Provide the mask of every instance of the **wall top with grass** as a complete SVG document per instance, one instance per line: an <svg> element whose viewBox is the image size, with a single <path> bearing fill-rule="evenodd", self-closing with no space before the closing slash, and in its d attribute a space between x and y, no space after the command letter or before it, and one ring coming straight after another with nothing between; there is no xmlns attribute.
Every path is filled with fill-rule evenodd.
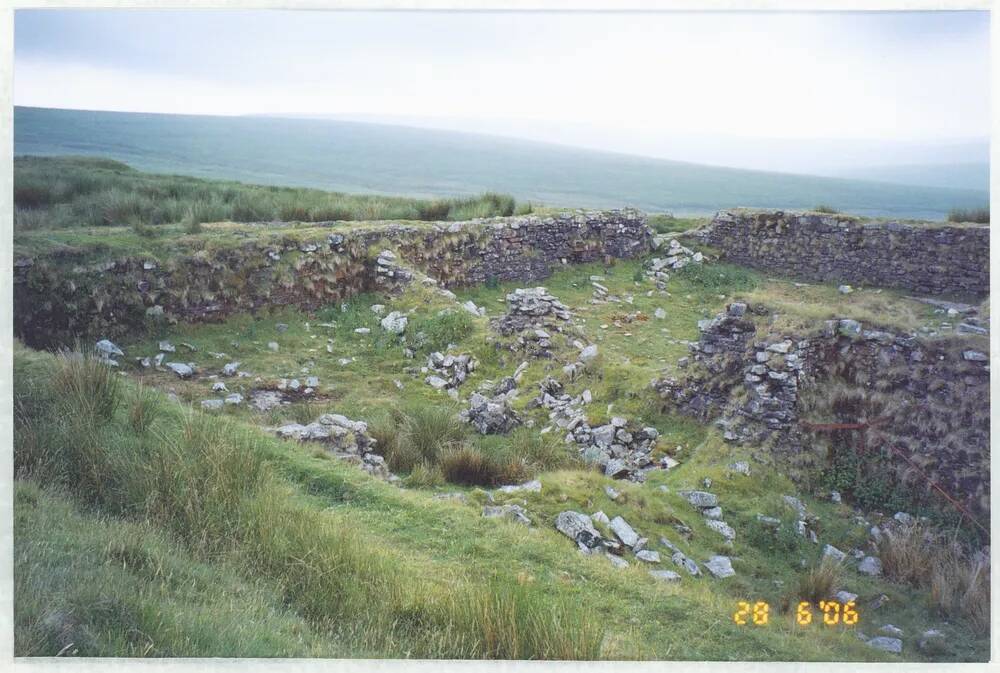
<svg viewBox="0 0 1000 673"><path fill-rule="evenodd" d="M291 305L311 310L338 303L363 291L390 290L394 283L412 278L414 269L446 287L507 280L532 281L546 278L557 265L636 257L650 250L651 232L641 211L629 210L571 211L454 222L337 223L337 227L270 222L257 225L207 224L198 234L152 239L124 235L110 228L68 232L64 244L53 245L50 231L48 247L15 246L15 334L29 345L46 348L72 344L76 339L115 338L164 322L217 320L238 313ZM399 273L379 272L381 251L391 250L398 256Z"/></svg>

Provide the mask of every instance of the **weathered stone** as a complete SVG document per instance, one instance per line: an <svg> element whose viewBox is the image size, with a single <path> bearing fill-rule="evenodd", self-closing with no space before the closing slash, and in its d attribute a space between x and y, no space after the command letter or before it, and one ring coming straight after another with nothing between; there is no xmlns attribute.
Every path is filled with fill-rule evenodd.
<svg viewBox="0 0 1000 673"><path fill-rule="evenodd" d="M725 539L730 541L736 538L734 529L723 521L711 519L707 519L705 523L708 527L722 535Z"/></svg>
<svg viewBox="0 0 1000 673"><path fill-rule="evenodd" d="M483 516L489 518L505 518L517 523L524 525L531 525L531 521L523 507L515 504L509 504L497 506L484 506L482 513Z"/></svg>
<svg viewBox="0 0 1000 673"><path fill-rule="evenodd" d="M904 631L898 627L892 624L885 624L879 628L878 632L887 636L898 637L896 638L904 636Z"/></svg>
<svg viewBox="0 0 1000 673"><path fill-rule="evenodd" d="M902 641L897 638L882 636L878 636L867 641L867 645L875 649L898 654L902 652Z"/></svg>
<svg viewBox="0 0 1000 673"><path fill-rule="evenodd" d="M829 544L826 544L823 549L823 556L832 558L838 562L842 562L846 557L846 553Z"/></svg>
<svg viewBox="0 0 1000 673"><path fill-rule="evenodd" d="M625 546L632 547L639 541L640 537L632 527L620 516L615 516L610 522L609 526L612 531Z"/></svg>
<svg viewBox="0 0 1000 673"><path fill-rule="evenodd" d="M704 563L705 568L715 577L719 579L729 577L735 575L735 571L733 570L730 558L726 556L717 555L712 557L708 561Z"/></svg>
<svg viewBox="0 0 1000 673"><path fill-rule="evenodd" d="M700 491L684 491L680 493L687 501L696 507L701 508L709 508L718 505L718 499L716 495L708 492Z"/></svg>
<svg viewBox="0 0 1000 673"><path fill-rule="evenodd" d="M679 551L676 551L672 554L671 559L674 564L682 568L692 576L696 576L700 575L700 570L698 566L695 562Z"/></svg>
<svg viewBox="0 0 1000 673"><path fill-rule="evenodd" d="M393 311L381 320L380 323L383 329L394 334L402 334L405 332L408 321L408 317L397 311Z"/></svg>
<svg viewBox="0 0 1000 673"><path fill-rule="evenodd" d="M837 281L862 285L908 289L926 295L987 295L989 291L989 225L938 225L930 227L920 223L881 222L838 214L821 215L805 212L742 209L718 212L710 225L699 232L698 239L720 252L724 260L764 270L821 282Z"/></svg>
<svg viewBox="0 0 1000 673"><path fill-rule="evenodd" d="M661 559L658 552L650 550L639 550L635 555L637 559L647 563L660 563Z"/></svg>
<svg viewBox="0 0 1000 673"><path fill-rule="evenodd" d="M573 511L564 511L557 516L555 522L556 529L585 548L593 549L601 543L602 538L587 515Z"/></svg>
<svg viewBox="0 0 1000 673"><path fill-rule="evenodd" d="M880 575L882 571L882 565L879 558L870 556L865 556L858 566L858 571L863 574L874 576Z"/></svg>
<svg viewBox="0 0 1000 673"><path fill-rule="evenodd" d="M173 362L169 362L164 365L180 378L184 379L189 378L194 374L194 370L189 364Z"/></svg>

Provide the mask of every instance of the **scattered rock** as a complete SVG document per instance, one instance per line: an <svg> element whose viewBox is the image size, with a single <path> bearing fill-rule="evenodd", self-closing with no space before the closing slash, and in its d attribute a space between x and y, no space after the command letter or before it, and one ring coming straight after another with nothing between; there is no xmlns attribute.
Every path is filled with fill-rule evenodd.
<svg viewBox="0 0 1000 673"><path fill-rule="evenodd" d="M826 544L823 549L823 556L832 558L838 562L843 562L846 557L846 553L828 544Z"/></svg>
<svg viewBox="0 0 1000 673"><path fill-rule="evenodd" d="M478 361L469 354L447 355L440 352L432 352L428 359L427 370L435 373L435 375L429 376L425 379L428 384L438 389L449 388L456 388L466 381L471 373L478 367Z"/></svg>
<svg viewBox="0 0 1000 673"><path fill-rule="evenodd" d="M716 495L708 492L700 491L682 491L681 494L687 501L696 507L704 509L714 507L718 504L718 499Z"/></svg>
<svg viewBox="0 0 1000 673"><path fill-rule="evenodd" d="M491 399L477 392L470 397L469 408L461 412L461 417L472 424L480 434L486 435L493 434L506 434L522 423L520 418L510 406L509 402L504 395L499 395Z"/></svg>
<svg viewBox="0 0 1000 673"><path fill-rule="evenodd" d="M403 334L408 324L408 318L399 311L393 311L379 322L383 329L394 334Z"/></svg>
<svg viewBox="0 0 1000 673"><path fill-rule="evenodd" d="M717 555L710 558L704 565L707 570L715 577L720 579L735 575L734 569L732 568L731 559L726 556Z"/></svg>
<svg viewBox="0 0 1000 673"><path fill-rule="evenodd" d="M898 654L902 652L902 641L897 638L882 636L878 636L867 641L867 645L875 649Z"/></svg>
<svg viewBox="0 0 1000 673"><path fill-rule="evenodd" d="M595 529L591 520L587 515L573 511L563 511L556 517L555 524L557 530L576 542L583 549L593 549L601 544L602 538L599 532Z"/></svg>
<svg viewBox="0 0 1000 673"><path fill-rule="evenodd" d="M484 316L486 312L485 307L478 307L473 301L469 300L462 304L462 308L473 315L478 316Z"/></svg>
<svg viewBox="0 0 1000 673"><path fill-rule="evenodd" d="M878 632L888 636L896 637L900 637L904 635L903 630L897 627L892 624L886 624L878 629Z"/></svg>
<svg viewBox="0 0 1000 673"><path fill-rule="evenodd" d="M701 514L705 517L709 519L721 519L722 515L722 508L717 506L717 507L703 509Z"/></svg>
<svg viewBox="0 0 1000 673"><path fill-rule="evenodd" d="M706 521L706 525L713 530L717 532L724 537L728 541L735 539L735 532L733 528L721 520L709 519Z"/></svg>
<svg viewBox="0 0 1000 673"><path fill-rule="evenodd" d="M109 340L103 339L96 342L95 348L99 356L104 359L112 359L120 356L124 356L124 352L119 347Z"/></svg>
<svg viewBox="0 0 1000 673"><path fill-rule="evenodd" d="M272 342L268 342L267 346L270 351L274 352L278 352L279 350L279 345L277 342L271 341Z"/></svg>
<svg viewBox="0 0 1000 673"><path fill-rule="evenodd" d="M636 558L647 563L660 563L661 561L660 554L655 551L644 549L635 553Z"/></svg>
<svg viewBox="0 0 1000 673"><path fill-rule="evenodd" d="M880 575L882 571L882 565L879 558L870 556L865 556L858 566L858 571L863 574L874 576Z"/></svg>
<svg viewBox="0 0 1000 673"><path fill-rule="evenodd" d="M206 410L213 411L219 410L223 408L224 402L222 399L207 399L201 401L201 407Z"/></svg>
<svg viewBox="0 0 1000 673"><path fill-rule="evenodd" d="M266 412L279 406L286 400L280 392L268 390L255 390L250 393L250 405L259 411Z"/></svg>
<svg viewBox="0 0 1000 673"><path fill-rule="evenodd" d="M676 551L672 554L671 559L674 564L684 569L692 576L699 576L701 571L695 562L679 551Z"/></svg>
<svg viewBox="0 0 1000 673"><path fill-rule="evenodd" d="M515 504L508 504L497 506L485 506L482 511L483 516L489 518L505 518L517 523L531 526L531 521L523 507Z"/></svg>
<svg viewBox="0 0 1000 673"><path fill-rule="evenodd" d="M178 377L183 379L190 378L194 373L193 367L189 364L173 362L168 362L165 366L176 374Z"/></svg>
<svg viewBox="0 0 1000 673"><path fill-rule="evenodd" d="M620 516L617 516L610 521L609 527L612 531L625 546L634 547L638 542L640 537L630 525Z"/></svg>

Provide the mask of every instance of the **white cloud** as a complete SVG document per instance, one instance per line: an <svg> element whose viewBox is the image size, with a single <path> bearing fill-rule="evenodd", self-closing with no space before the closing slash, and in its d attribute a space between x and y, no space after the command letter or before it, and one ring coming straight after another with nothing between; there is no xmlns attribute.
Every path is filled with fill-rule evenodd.
<svg viewBox="0 0 1000 673"><path fill-rule="evenodd" d="M304 13L242 16L239 30L226 31L225 13L210 18L193 11L172 19L173 51L165 49L155 20L132 22L119 62L87 58L86 51L48 53L36 36L26 54L17 49L14 98L19 105L212 114L345 114L506 120L506 125L534 122L536 129L561 124L575 128L585 144L600 146L609 130L640 146L642 138L695 135L797 138L934 139L989 134L989 72L987 28L943 37L903 14L895 34L892 18L823 14L344 14ZM162 55L154 67L129 64L149 61L149 53ZM64 36L52 32L53 46ZM191 25L189 36L177 26Z"/></svg>

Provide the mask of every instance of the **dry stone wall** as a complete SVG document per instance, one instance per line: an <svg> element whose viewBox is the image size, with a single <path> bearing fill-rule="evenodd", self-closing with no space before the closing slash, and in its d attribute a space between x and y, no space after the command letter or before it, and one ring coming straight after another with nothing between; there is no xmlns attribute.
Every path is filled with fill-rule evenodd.
<svg viewBox="0 0 1000 673"><path fill-rule="evenodd" d="M919 294L982 297L989 293L989 225L954 225L874 221L838 214L739 209L719 212L698 237L719 252L725 260L783 275L824 282L840 282L903 289Z"/></svg>
<svg viewBox="0 0 1000 673"><path fill-rule="evenodd" d="M752 445L767 445L785 457L825 459L822 454L832 441L847 442L863 451L857 431L816 432L813 424L852 424L875 421L865 434L867 450L887 451L899 479L932 502L939 497L928 490L928 477L974 512L989 512L989 366L985 339L972 337L922 340L913 335L872 328L850 319L824 321L809 335L771 334L757 327L753 314L767 315L766 307L732 303L725 312L699 325L701 335L681 376L656 379L653 385L670 408L720 426L727 441Z"/></svg>
<svg viewBox="0 0 1000 673"><path fill-rule="evenodd" d="M311 310L337 303L364 291L389 290L411 279L407 267L418 269L446 286L480 283L490 279L531 281L545 278L560 264L639 256L650 249L651 233L643 213L633 210L615 211L572 211L546 217L526 216L447 223L364 225L349 229L262 224L259 231L221 243L194 239L157 258L148 255L103 253L100 248L63 248L44 255L16 257L14 279L15 335L32 347L49 348L102 338L117 338L160 321L216 321L230 315L292 305ZM381 251L396 250L391 259Z"/></svg>

